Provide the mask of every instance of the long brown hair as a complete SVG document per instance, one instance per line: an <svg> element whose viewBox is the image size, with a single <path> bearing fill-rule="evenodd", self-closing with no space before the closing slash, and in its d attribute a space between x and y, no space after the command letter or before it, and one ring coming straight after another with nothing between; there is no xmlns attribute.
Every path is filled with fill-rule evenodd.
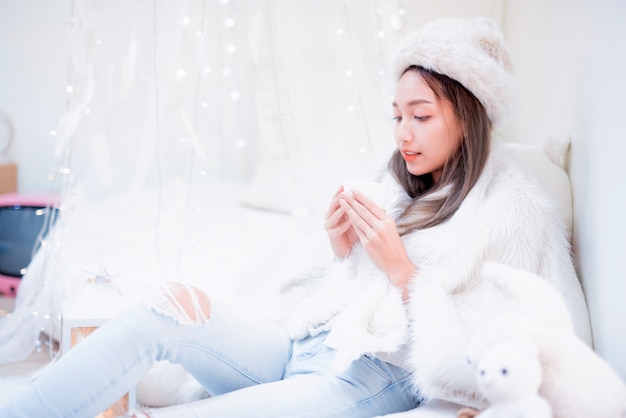
<svg viewBox="0 0 626 418"><path fill-rule="evenodd" d="M431 174L416 176L408 172L405 162L399 150L394 152L388 164L388 169L413 200L400 216L397 223L398 231L402 235L418 230L435 226L449 219L457 210L477 180L488 158L490 147L492 126L484 107L474 95L457 81L446 76L417 66L410 66L403 72L416 71L420 74L439 100L446 100L451 104L455 115L461 124L463 135L459 146L444 166L440 181L435 185Z"/></svg>

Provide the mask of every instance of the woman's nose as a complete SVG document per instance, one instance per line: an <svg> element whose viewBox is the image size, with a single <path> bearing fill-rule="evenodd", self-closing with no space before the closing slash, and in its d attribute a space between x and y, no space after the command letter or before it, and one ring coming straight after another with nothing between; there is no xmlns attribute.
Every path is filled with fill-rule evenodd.
<svg viewBox="0 0 626 418"><path fill-rule="evenodd" d="M396 134L398 142L404 142L402 143L411 142L413 138L413 136L411 131L409 128L407 123L403 120L399 122L397 127Z"/></svg>

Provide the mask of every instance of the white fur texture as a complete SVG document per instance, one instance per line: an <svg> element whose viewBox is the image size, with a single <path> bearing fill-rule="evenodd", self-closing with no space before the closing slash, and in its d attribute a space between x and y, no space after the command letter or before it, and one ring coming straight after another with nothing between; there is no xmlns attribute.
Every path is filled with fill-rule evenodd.
<svg viewBox="0 0 626 418"><path fill-rule="evenodd" d="M315 290L298 304L295 310L289 314L283 324L287 329L291 338L296 339L305 337L313 330L329 330L325 343L336 350L336 356L331 372L337 373L346 369L353 361L365 353L392 352L396 350L405 342L407 337L408 323L400 291L390 283L386 275L373 264L363 249L357 245L353 249L350 257L333 267L328 274L322 277Z"/></svg>
<svg viewBox="0 0 626 418"><path fill-rule="evenodd" d="M503 343L514 343L523 338L536 348L543 375L539 393L551 406L554 418L581 418L585 417L610 418L626 418L626 385L611 367L574 333L566 305L560 300L561 296L555 289L539 276L503 265L492 264L487 268L486 279L491 284L491 298L501 301L496 305L490 305L483 314L483 325L470 341L468 355L470 360L479 359L493 347Z"/></svg>
<svg viewBox="0 0 626 418"><path fill-rule="evenodd" d="M481 356L477 364L476 373L476 378L480 391L490 403L489 407L480 414L480 418L499 418L506 417L529 418L552 418L550 404L537 393L541 382L542 372L536 349L530 342L521 340L517 341L510 340L499 343L486 350Z"/></svg>
<svg viewBox="0 0 626 418"><path fill-rule="evenodd" d="M429 229L415 232L405 243L418 272L413 282L409 300L409 313L412 333L409 356L410 367L414 374L413 384L426 398L440 399L480 408L486 406L473 380L473 369L466 362L469 341L472 335L484 326L484 315L488 303L493 303L492 288L485 276L490 270L481 270L485 263L493 262L525 270L538 275L561 296L574 325L574 329L582 340L591 346L591 335L588 313L581 286L576 275L571 258L567 231L553 203L538 185L525 176L521 170L507 160L498 149L495 149L478 181L454 216L448 222ZM550 309L537 311L537 315L563 322L558 313ZM530 283L528 292L533 293L533 303L541 304L541 288L535 289ZM519 304L516 309L523 311L534 310L524 304Z"/></svg>
<svg viewBox="0 0 626 418"><path fill-rule="evenodd" d="M296 286L295 290L302 293L298 303L289 303L296 308L284 313L284 319L279 320L294 340L302 338L313 332L330 331L324 343L337 351L330 373L338 373L346 369L352 362L363 354L371 354L380 352L394 353L408 340L408 319L400 290L390 283L388 278L371 260L363 248L357 243L347 258L331 266L328 271L308 284L312 290L305 292L303 298L301 286ZM399 185L388 175L382 180L390 184L394 198L384 209L395 219L409 203L409 198ZM276 300L276 304L284 305L284 294Z"/></svg>
<svg viewBox="0 0 626 418"><path fill-rule="evenodd" d="M485 108L493 125L497 127L502 125L513 104L514 86L509 55L501 32L493 21L482 17L470 19L451 18L436 20L411 33L402 41L394 61L394 73L397 81L405 69L412 65L417 65L447 76L459 82L475 95Z"/></svg>

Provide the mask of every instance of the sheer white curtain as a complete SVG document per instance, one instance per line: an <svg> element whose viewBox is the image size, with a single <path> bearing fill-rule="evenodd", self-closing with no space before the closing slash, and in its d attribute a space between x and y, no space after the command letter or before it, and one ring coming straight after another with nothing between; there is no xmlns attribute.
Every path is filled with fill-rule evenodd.
<svg viewBox="0 0 626 418"><path fill-rule="evenodd" d="M402 27L403 10L396 0L381 1L311 0L217 0L106 2L75 0L71 60L68 83L74 90L59 130L58 153L71 153L71 183L85 185L89 198L102 198L179 178L187 182L218 179L228 181L249 180L261 163L278 158L294 159L313 152L331 159L334 164L345 164L344 157L356 155L360 162L381 149L387 151L392 136L383 121L388 113L390 88L385 73L391 48Z"/></svg>
<svg viewBox="0 0 626 418"><path fill-rule="evenodd" d="M135 0L74 0L72 7L67 111L57 129L58 184L63 197L60 218L23 279L14 314L0 319L0 364L27 358L42 331L57 336L62 303L85 277L84 264L104 264L128 249L145 246L159 262L161 280L176 279L180 258L189 242L189 220L199 208L191 204L203 184L245 184L240 200L248 205L295 214L321 215L338 183L349 177L370 177L383 167L393 148L390 113L391 87L387 69L395 40L401 35L411 2L398 0Z"/></svg>

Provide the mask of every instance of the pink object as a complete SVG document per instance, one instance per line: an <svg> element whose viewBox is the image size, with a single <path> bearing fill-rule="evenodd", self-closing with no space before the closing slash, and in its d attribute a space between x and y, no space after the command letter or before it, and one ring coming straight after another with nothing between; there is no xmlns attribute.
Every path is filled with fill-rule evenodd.
<svg viewBox="0 0 626 418"><path fill-rule="evenodd" d="M58 197L53 195L37 194L6 193L8 194L0 194L0 209L9 207L20 208L22 207L33 208L58 207ZM21 276L0 273L0 294L15 297L17 293L21 280ZM11 248L12 243L8 241L7 246Z"/></svg>
<svg viewBox="0 0 626 418"><path fill-rule="evenodd" d="M58 206L58 197L54 195L40 194L31 194L9 193L0 194L0 207L5 206L24 206L37 207Z"/></svg>

